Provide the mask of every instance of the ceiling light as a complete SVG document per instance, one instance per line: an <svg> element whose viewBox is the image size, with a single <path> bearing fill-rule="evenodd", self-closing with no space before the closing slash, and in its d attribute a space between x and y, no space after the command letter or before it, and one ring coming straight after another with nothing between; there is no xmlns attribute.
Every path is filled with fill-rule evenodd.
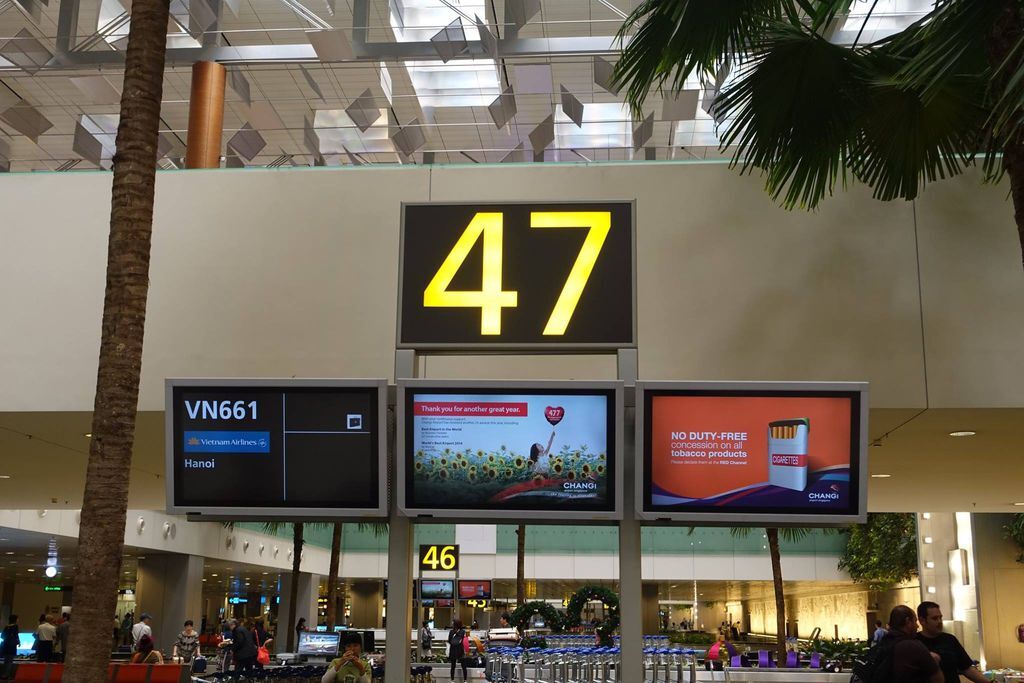
<svg viewBox="0 0 1024 683"><path fill-rule="evenodd" d="M955 431L949 432L949 436L954 437L968 437L976 435L976 431L966 430L962 430L960 431Z"/></svg>
<svg viewBox="0 0 1024 683"><path fill-rule="evenodd" d="M56 567L52 566L47 566L44 573L47 577L52 578L56 576L57 572Z"/></svg>
<svg viewBox="0 0 1024 683"><path fill-rule="evenodd" d="M937 590L935 586L928 586L926 591L930 594L934 594L938 591Z"/></svg>
<svg viewBox="0 0 1024 683"><path fill-rule="evenodd" d="M926 564L926 568L930 569L934 569L936 564L932 561L928 561L924 564Z"/></svg>
<svg viewBox="0 0 1024 683"><path fill-rule="evenodd" d="M214 577L218 577L218 574L216 573L214 573L210 576Z"/></svg>
<svg viewBox="0 0 1024 683"><path fill-rule="evenodd" d="M932 519L931 518L931 513L927 512L923 512L922 515L923 519L928 520Z"/></svg>
<svg viewBox="0 0 1024 683"><path fill-rule="evenodd" d="M0 479L5 479L3 480L10 479L11 479L11 475L0 475Z"/></svg>
<svg viewBox="0 0 1024 683"><path fill-rule="evenodd" d="M27 571L30 572L35 572L35 569L33 568L28 568Z"/></svg>
<svg viewBox="0 0 1024 683"><path fill-rule="evenodd" d="M932 544L934 539L930 536L925 536L923 540L924 544Z"/></svg>
<svg viewBox="0 0 1024 683"><path fill-rule="evenodd" d="M872 474L871 477L874 478L881 478L879 479L886 478L891 478L892 474Z"/></svg>
<svg viewBox="0 0 1024 683"><path fill-rule="evenodd" d="M1024 502L1015 502L1011 505L1018 506L1024 506ZM0 540L2 540L1 538Z"/></svg>
<svg viewBox="0 0 1024 683"><path fill-rule="evenodd" d="M268 572L264 572L261 574L265 576L269 574ZM2 540L1 538L0 540Z"/></svg>
<svg viewBox="0 0 1024 683"><path fill-rule="evenodd" d="M87 432L82 435L86 438L92 438L92 434L91 432Z"/></svg>

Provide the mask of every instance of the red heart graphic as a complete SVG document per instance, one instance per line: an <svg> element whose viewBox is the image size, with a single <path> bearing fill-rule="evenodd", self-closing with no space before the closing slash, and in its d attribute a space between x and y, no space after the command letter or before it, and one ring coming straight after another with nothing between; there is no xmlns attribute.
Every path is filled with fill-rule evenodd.
<svg viewBox="0 0 1024 683"><path fill-rule="evenodd" d="M564 417L565 411L563 407L554 407L548 406L545 410L545 416L549 423L553 426L557 425L562 419Z"/></svg>

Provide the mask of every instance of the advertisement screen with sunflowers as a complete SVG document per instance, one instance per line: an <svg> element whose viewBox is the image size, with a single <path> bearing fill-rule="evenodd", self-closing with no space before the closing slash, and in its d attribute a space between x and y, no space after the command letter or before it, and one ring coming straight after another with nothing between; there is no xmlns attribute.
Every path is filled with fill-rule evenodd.
<svg viewBox="0 0 1024 683"><path fill-rule="evenodd" d="M484 510L614 511L613 467L615 458L608 445L614 443L614 396L612 390L596 390L537 392L514 394L495 389L444 393L430 391L407 393L407 476L408 500L414 508L462 508Z"/></svg>

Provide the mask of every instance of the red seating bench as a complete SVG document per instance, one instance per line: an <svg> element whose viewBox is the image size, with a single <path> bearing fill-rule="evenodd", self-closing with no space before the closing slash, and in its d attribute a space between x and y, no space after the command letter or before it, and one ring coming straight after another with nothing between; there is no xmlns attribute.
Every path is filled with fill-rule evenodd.
<svg viewBox="0 0 1024 683"><path fill-rule="evenodd" d="M111 663L108 668L107 683L188 683L191 679L191 667L187 665L173 664L154 665L150 664L121 664ZM61 683L65 664L55 663L29 663L17 663L14 681L18 683Z"/></svg>

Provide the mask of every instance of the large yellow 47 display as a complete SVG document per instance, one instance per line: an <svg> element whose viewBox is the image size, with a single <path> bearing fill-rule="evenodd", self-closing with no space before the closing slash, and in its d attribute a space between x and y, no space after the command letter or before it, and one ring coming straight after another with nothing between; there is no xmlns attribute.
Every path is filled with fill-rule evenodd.
<svg viewBox="0 0 1024 683"><path fill-rule="evenodd" d="M516 307L518 303L518 291L502 291L503 213L477 213L454 246L424 291L424 307L469 307L481 309L481 335L501 335L501 311L503 307ZM530 228L574 228L585 226L589 231L543 331L544 335L559 336L564 335L603 246L611 226L611 212L531 212ZM481 235L483 240L482 288L478 291L452 291L447 289Z"/></svg>
<svg viewBox="0 0 1024 683"><path fill-rule="evenodd" d="M399 347L451 347L538 346L621 347L634 345L633 231L631 202L620 203L465 205L437 204L404 206L399 337Z"/></svg>

